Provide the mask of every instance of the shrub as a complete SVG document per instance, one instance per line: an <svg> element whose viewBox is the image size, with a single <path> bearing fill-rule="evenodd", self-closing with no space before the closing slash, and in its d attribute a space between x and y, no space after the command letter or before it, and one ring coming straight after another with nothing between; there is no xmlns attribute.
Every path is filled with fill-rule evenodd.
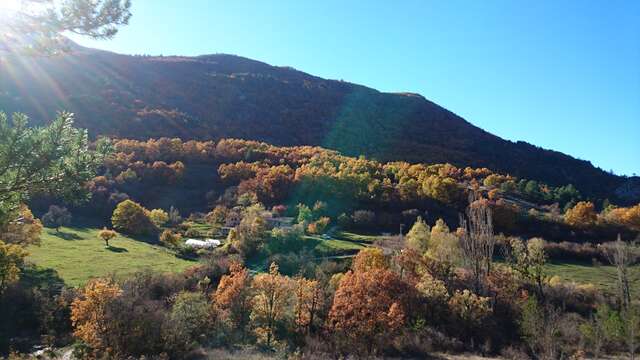
<svg viewBox="0 0 640 360"><path fill-rule="evenodd" d="M321 217L321 218L309 224L307 228L308 233L313 234L321 234L325 232L330 222L330 218L328 217Z"/></svg>
<svg viewBox="0 0 640 360"><path fill-rule="evenodd" d="M190 227L184 232L185 237L192 238L198 238L202 236L202 234L197 229Z"/></svg>
<svg viewBox="0 0 640 360"><path fill-rule="evenodd" d="M163 231L160 235L159 239L161 243L167 247L171 248L175 248L178 247L182 239L182 237L179 233L175 233L168 229Z"/></svg>
<svg viewBox="0 0 640 360"><path fill-rule="evenodd" d="M272 229L270 236L266 245L266 250L271 254L285 253L292 252L297 252L301 250L304 244L302 238L302 231L297 226L291 229L277 228Z"/></svg>
<svg viewBox="0 0 640 360"><path fill-rule="evenodd" d="M156 227L160 227L164 225L168 222L169 218L169 217L168 213L161 209L154 209L149 212L149 219L153 222Z"/></svg>
<svg viewBox="0 0 640 360"><path fill-rule="evenodd" d="M70 212L64 207L60 207L52 204L49 208L48 212L44 214L42 218L42 223L48 227L55 228L58 232L60 227L68 225L71 221L72 216Z"/></svg>
<svg viewBox="0 0 640 360"><path fill-rule="evenodd" d="M198 254L197 255L197 251L194 247L186 245L182 245L184 246L181 246L177 249L176 256L186 259L192 259L197 258Z"/></svg>
<svg viewBox="0 0 640 360"><path fill-rule="evenodd" d="M118 204L112 215L112 224L116 229L126 233L135 234L150 234L155 228L148 215L149 212L139 204L130 200L126 200Z"/></svg>
<svg viewBox="0 0 640 360"><path fill-rule="evenodd" d="M166 346L172 349L173 355L179 355L195 347L201 339L206 339L211 327L211 323L209 319L209 310L210 306L206 298L202 293L186 292L181 292L176 297L170 313L167 317L163 327L163 339L167 342Z"/></svg>

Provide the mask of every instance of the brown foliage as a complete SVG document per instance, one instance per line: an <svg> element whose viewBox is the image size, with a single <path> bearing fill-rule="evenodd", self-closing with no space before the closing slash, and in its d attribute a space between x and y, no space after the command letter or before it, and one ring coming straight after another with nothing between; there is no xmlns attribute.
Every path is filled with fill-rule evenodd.
<svg viewBox="0 0 640 360"><path fill-rule="evenodd" d="M312 331L315 324L318 320L318 313L324 305L325 299L325 295L318 281L316 280L309 280L301 277L295 279L295 295L294 318L295 323L299 328L301 333L308 333Z"/></svg>
<svg viewBox="0 0 640 360"><path fill-rule="evenodd" d="M213 295L214 305L214 310L219 319L227 323L232 327L238 329L243 335L249 322L249 317L252 305L251 291L250 286L251 281L248 270L239 263L235 262L230 265L230 274L222 276L218 287Z"/></svg>
<svg viewBox="0 0 640 360"><path fill-rule="evenodd" d="M329 326L336 331L339 343L344 339L348 339L348 343L355 345L367 352L372 352L382 344L391 340L395 332L404 324L405 316L402 296L408 292L408 287L394 272L381 268L373 268L365 271L357 270L348 272L343 276L337 289L329 315Z"/></svg>

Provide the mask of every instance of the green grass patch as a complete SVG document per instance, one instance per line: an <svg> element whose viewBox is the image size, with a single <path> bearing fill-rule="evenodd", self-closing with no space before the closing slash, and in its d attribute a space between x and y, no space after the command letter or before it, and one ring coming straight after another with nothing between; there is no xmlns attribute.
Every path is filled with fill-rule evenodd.
<svg viewBox="0 0 640 360"><path fill-rule="evenodd" d="M363 245L355 242L336 239L324 239L318 236L304 236L305 241L314 242L313 252L319 256L331 256L350 255L366 247Z"/></svg>
<svg viewBox="0 0 640 360"><path fill-rule="evenodd" d="M105 248L104 243L98 236L99 229L88 227L62 227L59 234L51 229L45 229L42 234L40 246L32 246L28 248L30 254L27 260L43 268L51 268L57 271L67 284L73 286L80 286L86 283L91 278L108 276L112 275L119 278L147 269L159 272L179 272L197 263L178 258L166 248L139 241L127 236L120 235L110 241L111 248Z"/></svg>
<svg viewBox="0 0 640 360"><path fill-rule="evenodd" d="M590 283L609 294L615 294L616 288L616 271L614 266L595 266L589 263L569 262L550 262L545 266L550 275L559 277L564 281L572 281L578 283L585 284ZM633 295L637 297L640 296L640 266L633 266L630 271L630 277L632 280L632 287Z"/></svg>
<svg viewBox="0 0 640 360"><path fill-rule="evenodd" d="M192 236L197 238L204 237L214 237L218 231L212 225L205 222L199 221L187 221L184 223L189 225L189 230L193 231L197 231L198 235Z"/></svg>
<svg viewBox="0 0 640 360"><path fill-rule="evenodd" d="M370 244L378 240L385 238L385 236L377 235L373 235L357 234L352 232L340 231L334 234L333 237L339 240L362 243L366 243Z"/></svg>

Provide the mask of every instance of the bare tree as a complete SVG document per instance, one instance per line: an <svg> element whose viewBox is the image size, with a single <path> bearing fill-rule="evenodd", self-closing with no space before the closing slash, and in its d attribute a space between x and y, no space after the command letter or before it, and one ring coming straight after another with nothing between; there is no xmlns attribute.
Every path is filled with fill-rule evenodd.
<svg viewBox="0 0 640 360"><path fill-rule="evenodd" d="M621 240L620 234L616 241L603 246L603 252L609 263L616 267L618 294L619 301L621 309L628 310L631 300L631 294L629 274L629 268L634 264L638 257L636 243L627 243Z"/></svg>
<svg viewBox="0 0 640 360"><path fill-rule="evenodd" d="M485 284L486 277L491 269L492 260L495 244L495 238L493 233L492 218L492 213L487 202L476 192L472 192L469 197L469 205L466 210L466 215L460 215L460 225L462 229L462 233L460 239L460 245L464 263L467 268L472 272L475 290L478 293L482 294L486 291Z"/></svg>
<svg viewBox="0 0 640 360"><path fill-rule="evenodd" d="M637 339L639 316L637 306L632 305L631 296L631 281L629 272L629 268L637 261L640 256L638 252L638 247L636 243L629 243L622 241L619 234L616 242L603 247L605 256L610 263L616 267L618 295L621 316L623 320L625 329L625 339L630 355L630 359L635 359L635 352L638 346Z"/></svg>

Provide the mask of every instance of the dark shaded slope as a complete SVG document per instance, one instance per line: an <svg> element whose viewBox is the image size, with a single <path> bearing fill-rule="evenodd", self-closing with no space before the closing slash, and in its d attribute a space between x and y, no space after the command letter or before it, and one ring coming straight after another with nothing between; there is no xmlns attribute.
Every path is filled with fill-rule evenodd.
<svg viewBox="0 0 640 360"><path fill-rule="evenodd" d="M418 95L381 93L372 89L350 83L321 79L290 68L275 67L256 61L229 55L211 55L196 57L137 57L79 48L73 55L55 58L28 58L6 57L0 64L0 108L7 112L26 111L37 123L52 118L55 111L64 109L76 113L78 125L89 129L91 133L140 139L165 136L187 139L216 139L226 137L261 140L277 145L313 144L339 150L349 155L364 154L382 161L401 160L416 162L450 162L460 166L483 166L522 177L541 180L556 185L572 183L586 193L603 197L608 196L625 180L595 168L589 163L557 152L541 149L526 143L505 141L474 126L458 116Z"/></svg>

